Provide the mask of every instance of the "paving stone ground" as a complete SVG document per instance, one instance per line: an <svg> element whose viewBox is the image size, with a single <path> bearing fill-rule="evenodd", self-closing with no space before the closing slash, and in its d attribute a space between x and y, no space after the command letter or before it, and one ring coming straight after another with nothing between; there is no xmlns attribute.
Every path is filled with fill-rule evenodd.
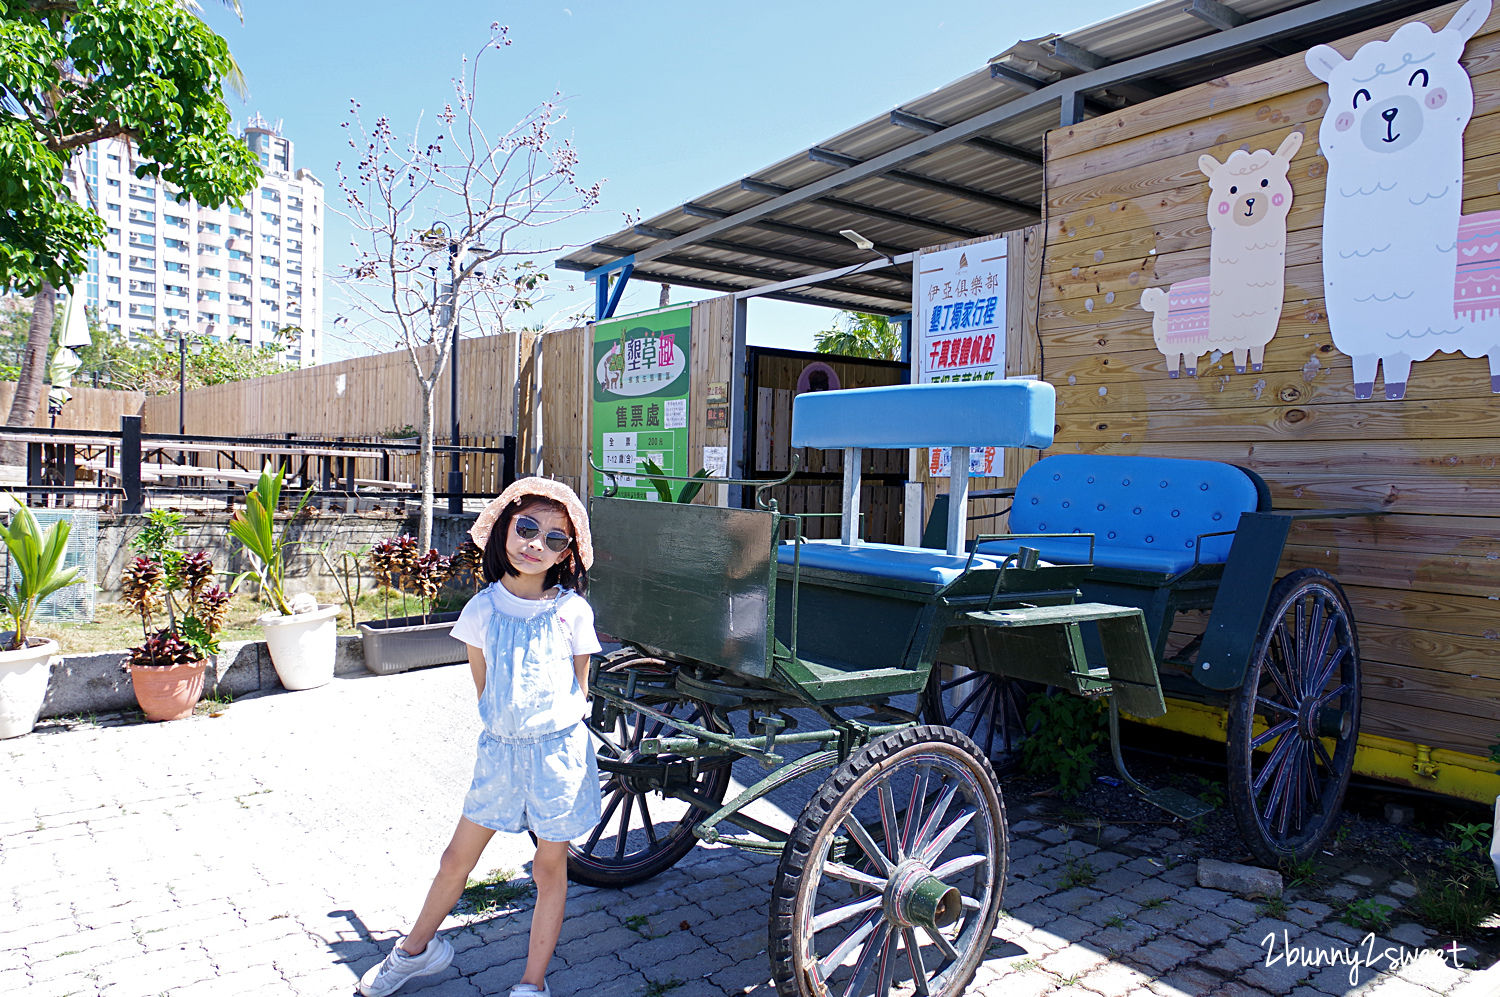
<svg viewBox="0 0 1500 997"><path fill-rule="evenodd" d="M360 973L387 952L418 907L467 789L477 728L468 669L452 666L387 677L341 678L318 690L263 695L234 703L223 715L156 725L135 722L49 723L32 735L0 742L0 995L118 997L348 994ZM1012 860L1002 921L969 993L986 997L1431 997L1500 995L1500 969L1457 968L1433 951L1445 942L1398 918L1383 938L1371 938L1334 920L1330 905L1302 900L1275 920L1254 903L1195 885L1194 863L1176 861L1182 841L1172 828L1108 828L1085 842L1011 803ZM775 859L700 846L672 871L621 892L572 887L567 920L550 979L554 994L608 997L772 997L764 933ZM524 963L529 903L524 897L498 913L452 917L442 928L458 953L451 969L402 993L449 997L508 993ZM522 836L497 836L478 867L524 878L531 845ZM1085 865L1095 876L1087 884L1075 873Z"/></svg>

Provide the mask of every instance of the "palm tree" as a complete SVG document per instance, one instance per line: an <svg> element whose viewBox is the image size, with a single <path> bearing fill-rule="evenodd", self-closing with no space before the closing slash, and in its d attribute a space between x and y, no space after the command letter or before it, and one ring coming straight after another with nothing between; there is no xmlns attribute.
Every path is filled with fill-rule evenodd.
<svg viewBox="0 0 1500 997"><path fill-rule="evenodd" d="M901 333L886 316L855 312L839 312L832 328L815 333L814 341L816 352L890 360L900 360L903 345Z"/></svg>

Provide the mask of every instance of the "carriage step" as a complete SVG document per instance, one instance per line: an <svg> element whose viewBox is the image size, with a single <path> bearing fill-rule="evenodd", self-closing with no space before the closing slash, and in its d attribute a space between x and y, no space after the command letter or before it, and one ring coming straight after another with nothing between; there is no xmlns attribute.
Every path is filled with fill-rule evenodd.
<svg viewBox="0 0 1500 997"><path fill-rule="evenodd" d="M1216 808L1183 791L1168 787L1145 791L1141 794L1149 802L1184 820L1192 821L1212 813Z"/></svg>
<svg viewBox="0 0 1500 997"><path fill-rule="evenodd" d="M1070 604L986 610L970 612L966 615L974 621L1000 627L1023 627L1081 623L1092 621L1137 616L1141 612L1138 608L1096 603L1075 603Z"/></svg>

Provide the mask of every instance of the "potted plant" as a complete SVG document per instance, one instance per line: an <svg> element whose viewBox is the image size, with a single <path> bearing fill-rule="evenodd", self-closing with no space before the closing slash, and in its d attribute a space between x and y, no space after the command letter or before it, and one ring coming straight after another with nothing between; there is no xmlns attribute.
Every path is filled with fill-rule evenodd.
<svg viewBox="0 0 1500 997"><path fill-rule="evenodd" d="M357 624L362 636L366 668L377 674L392 674L423 666L467 661L467 647L449 634L460 612L435 612L435 606L446 582L455 579L468 579L477 590L481 552L468 540L450 557L431 550L421 554L416 538L405 535L375 544L366 557L371 573L384 592L386 619ZM390 617L390 598L393 591L401 596L401 616ZM416 600L420 613L410 614L410 600Z"/></svg>
<svg viewBox="0 0 1500 997"><path fill-rule="evenodd" d="M269 601L274 611L258 618L280 683L288 690L310 689L332 680L335 667L338 605L317 603L310 595L300 595L289 601L285 591L285 559L289 522L278 535L273 518L279 503L283 480L283 470L272 471L269 464L264 467L254 489L247 494L244 508L233 513L228 527L252 558L252 570L259 582L261 595ZM293 512L293 517L306 506L313 492L309 487Z"/></svg>
<svg viewBox="0 0 1500 997"><path fill-rule="evenodd" d="M156 510L148 515L146 524L131 543L138 555L125 566L121 577L125 601L141 618L144 643L130 648L126 664L138 704L149 721L162 721L189 717L202 695L207 661L219 652L218 636L227 614L229 593L215 581L211 556L205 551L184 552L177 547L185 532L181 513Z"/></svg>
<svg viewBox="0 0 1500 997"><path fill-rule="evenodd" d="M78 582L79 569L61 567L71 526L62 519L43 531L33 514L23 505L19 504L8 525L0 528L0 535L15 561L18 577L12 591L0 594L0 602L10 620L11 630L0 635L0 738L16 737L33 730L45 699L53 657L60 651L57 641L29 636L29 630L40 602L58 590Z"/></svg>

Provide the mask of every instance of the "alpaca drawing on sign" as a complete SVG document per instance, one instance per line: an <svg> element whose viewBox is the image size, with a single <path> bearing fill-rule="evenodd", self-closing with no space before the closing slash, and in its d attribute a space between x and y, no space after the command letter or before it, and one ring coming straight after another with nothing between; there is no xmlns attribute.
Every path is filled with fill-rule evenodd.
<svg viewBox="0 0 1500 997"><path fill-rule="evenodd" d="M1348 60L1328 45L1315 46L1305 55L1309 70L1328 85L1328 103L1319 131L1320 152L1329 161L1323 229L1323 264L1326 306L1334 346L1351 357L1355 397L1372 397L1377 369L1383 369L1386 399L1403 398L1412 362L1443 351L1488 357L1492 391L1500 392L1500 231L1500 211L1461 217L1464 160L1463 133L1473 112L1472 83L1460 61L1465 45L1490 16L1491 0L1471 0L1438 32L1419 22L1404 24L1387 40L1366 43Z"/></svg>
<svg viewBox="0 0 1500 997"><path fill-rule="evenodd" d="M1265 348L1277 330L1283 304L1287 216L1293 199L1287 173L1290 162L1303 143L1302 133L1294 132L1284 138L1276 152L1236 150L1222 163L1207 153L1199 158L1199 169L1209 178L1210 271L1207 276L1174 282L1168 289L1150 288L1143 292L1140 307L1153 313L1153 335L1158 349L1164 354L1170 378L1178 376L1179 364L1195 377L1198 357L1213 349L1232 354L1236 372L1261 371Z"/></svg>

